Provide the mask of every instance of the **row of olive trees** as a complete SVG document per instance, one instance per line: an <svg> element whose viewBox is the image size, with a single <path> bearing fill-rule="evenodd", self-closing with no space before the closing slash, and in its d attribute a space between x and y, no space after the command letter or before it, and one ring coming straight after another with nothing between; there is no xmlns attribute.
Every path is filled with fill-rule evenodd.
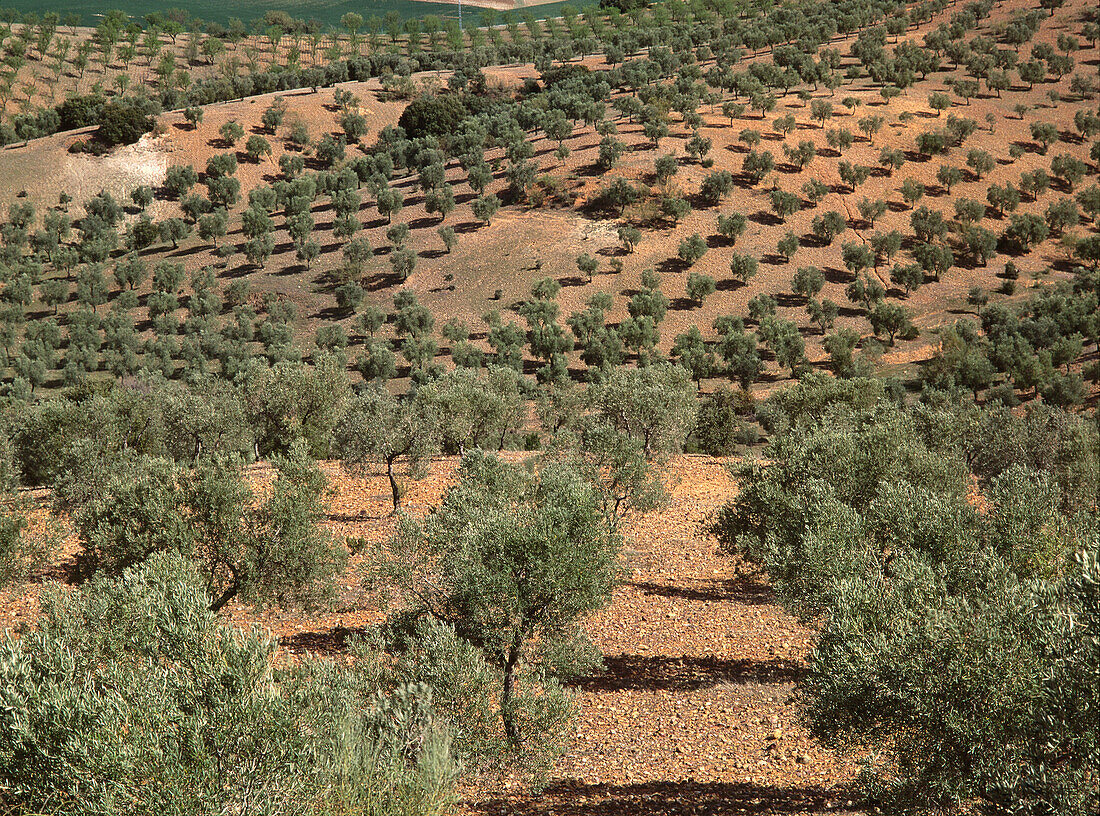
<svg viewBox="0 0 1100 816"><path fill-rule="evenodd" d="M304 174L300 156L285 155L279 164L284 177L273 185L252 191L242 218L242 232L247 240L239 246L216 245L228 226L227 210L239 197L239 184L234 177L236 161L232 154L217 156L208 163L205 175L207 196L190 192L200 174L187 167L171 168L165 192L178 197L185 217L169 219L157 226L142 217L126 231L126 248L136 252L158 240L176 242L194 230L215 245L216 252L242 250L251 262L263 264L275 249L273 215L283 209L297 258L308 266L320 251L319 241L312 236L314 203L321 195L328 195L336 212L333 233L346 241L343 265L330 273L338 285L335 292L340 309L354 308L365 296L360 280L373 248L361 238L351 238L358 231L359 185L364 184L374 194L379 213L390 219L404 201L394 182L399 174L415 175L432 208L444 218L453 206L454 192L444 181L446 164L453 155L467 168L469 185L479 196L472 207L475 216L488 222L500 199L485 189L493 175L486 161L486 151L498 144L481 133L491 120L487 115L473 116L460 105L457 117L433 116L449 106L428 106L421 120L435 121L438 130L409 138L416 115L401 117L411 131L403 134L401 127L382 134L373 156L351 158L344 155L345 142L328 136L317 144L316 156L331 170ZM98 362L94 342L79 344L80 353L60 358L49 325L35 332L37 342L24 342L16 359L19 393L33 391L54 367L63 371L63 381L72 383L103 365L119 376L136 372L141 366L167 374L192 376L216 360L223 371L233 374L247 355L236 336L249 333L227 325L219 338L188 325L192 338L204 333L201 343L175 342L183 326L172 318L179 301L173 293L159 290L148 302L148 314L158 335L166 335L143 349L133 329L123 318L103 332L104 340L118 347L105 350ZM117 254L119 240L108 226L119 218L118 204L101 195L90 203L96 216L79 222L79 241L63 239L64 215L52 209L47 218L56 225L38 231L19 242L16 229L4 252L30 247L56 265L84 260L92 263L78 274L77 301L92 308L110 298L103 273L94 266ZM563 73L552 81L547 74L550 105L546 109L537 97L526 100L518 111L509 114L525 134L540 129L559 140L575 119L590 119L606 97L607 87L603 76ZM668 78L682 60L697 59L679 49L658 50L602 74L619 86L633 89L641 98L669 102L697 127L689 111L707 96L698 83L651 84L654 77ZM908 331L906 311L898 305L881 303L874 280L866 279L867 285L853 289L849 296L857 302L865 301L874 332L891 338ZM919 255L919 270L912 264L896 266L890 275L908 291L919 284L930 270L937 277L950 262L948 247L926 243ZM507 137L509 195L519 195L529 186L535 173L524 138ZM405 247L406 234L399 223L391 228L393 249L389 256L394 272L403 278L415 268L416 255ZM540 347L546 346L549 372L561 374L564 345L551 333L539 332ZM967 249L988 258L991 234L972 224L965 234ZM431 347L427 342L402 343L414 374L420 371ZM385 349L373 345L365 358L364 368L386 371L391 367ZM698 273L689 277L689 297L696 302L707 296L713 281ZM16 305L26 305L27 282L36 279L32 268L17 275L18 286L9 287ZM260 332L269 360L291 351L284 343L267 343L281 336L282 332ZM41 293L42 301L57 304L66 297L61 280L51 279ZM832 303L814 300L811 318L826 328ZM840 218L834 212L814 221L814 231L830 239L839 227L830 226L829 217ZM584 351L595 358L620 355L613 342L598 344ZM1021 237L1034 244L1032 221L1020 218L1019 230L1013 227L1011 238ZM20 328L18 307L3 313L11 329L4 336L17 336ZM129 288L134 287L130 272L141 268L130 257L119 261ZM700 241L685 240L681 255L689 260L698 256ZM866 269L868 252L852 252L850 268ZM263 114L265 128L278 127L276 105ZM773 196L781 213L789 211L789 194ZM787 258L798 248L785 237L778 248ZM639 340L639 354L652 333L623 332ZM112 303L124 311L132 298L122 292ZM247 312L233 310L237 327L250 322ZM326 345L342 342L335 328L322 339ZM1051 212L1051 219L1066 223L1065 206ZM747 278L749 270L732 268L745 258L735 257L730 270ZM448 248L455 237L443 227L440 234ZM443 138L457 131L464 132L458 141ZM727 179L724 188L713 185L719 198L731 182ZM888 254L891 235L883 235L883 246ZM344 123L348 142L357 139ZM599 332L597 340L612 338L609 332ZM352 115L348 104L340 121ZM870 218L874 218L873 202L868 202ZM823 100L814 100L815 107L825 107ZM612 125L606 118L596 125ZM613 139L611 128L604 140ZM874 254L876 268L881 253ZM416 110L419 99L406 114ZM204 297L199 305L213 301ZM790 57L775 55L781 61Z"/></svg>
<svg viewBox="0 0 1100 816"><path fill-rule="evenodd" d="M11 443L5 472L52 485L57 525L70 524L81 544L80 566L90 581L86 591L55 608L96 655L88 665L104 665L95 682L113 684L106 698L83 681L83 663L58 676L89 694L78 703L94 711L121 704L115 692L139 701L163 691L164 671L203 679L213 668L199 659L234 661L247 672L223 704L242 706L242 714L207 727L206 745L219 745L263 726L263 747L302 721L298 717L374 717L372 730L324 736L336 744L288 742L288 750L257 769L246 758L228 778L223 748L164 776L140 795L139 761L154 769L189 747L182 737L147 745L157 723L127 731L116 745L74 756L43 719L58 686L44 690L24 734L38 753L64 755L65 770L37 780L32 759L9 766L5 783L14 803L29 807L74 807L65 799L89 777L102 780L86 792L89 804L110 808L118 795L139 813L170 796L201 796L218 785L217 802L248 796L247 787L299 772L300 796L322 796L310 787L330 771L311 762L332 762L351 775L325 794L342 800L366 773L383 774L370 795L389 803L407 797L446 801L458 765L482 769L513 761L540 773L561 748L560 735L573 710L561 681L599 662L577 625L584 614L606 603L617 576L621 523L626 513L654 507L663 495L651 462L680 448L695 419L694 393L683 371L669 367L617 371L586 394L558 385L538 401L549 445L534 471L482 452L510 427L519 427L529 406L515 376L457 372L400 400L373 386L354 396L338 368L282 365L260 372L240 392L213 384L191 390L165 382L31 404L6 414ZM395 452L414 470L445 444L465 452L457 484L423 523L402 517L394 540L370 552L370 582L400 591L405 611L356 647L351 676L322 666L280 676L278 695L270 696L272 644L224 635L214 617L228 602L311 609L332 603L348 550L326 530L328 484L309 451L328 451L355 469L374 463L388 465L396 508L401 496L392 472ZM135 588L146 606L168 592L179 608L144 608L131 625L168 631L150 644L103 630L103 598ZM403 728L399 703L417 707L417 761L393 778L388 729ZM27 661L55 661L63 633L12 647ZM67 720L67 744L98 745L109 731ZM260 488L244 463L260 449L272 460L271 484ZM27 525L17 506L5 501L5 527L16 531L10 550L17 555ZM16 661L5 692L26 699L37 692ZM361 697L325 706L326 684L352 684ZM146 676L132 669L133 650L162 667ZM173 696L147 712L150 717L172 717ZM220 703L210 699L192 713L214 719ZM353 768L364 751L383 763ZM243 704L254 696L271 698L257 708ZM114 762L117 751L134 760Z"/></svg>
<svg viewBox="0 0 1100 816"><path fill-rule="evenodd" d="M48 52L58 76L65 68L69 53L75 54L74 70L79 72L77 87L94 51L103 62L103 78L89 96L103 96L107 64L117 55L125 66L114 75L117 95L129 90L131 71L126 66L139 54L145 57L145 78L168 109L297 87L314 87L360 76L408 77L415 70L454 70L463 73L488 65L532 61L541 68L594 52L606 53L610 64L663 42L670 28L675 29L676 46L692 50L691 37L728 28L722 39L721 53L751 42L754 47L799 39L820 46L838 26L848 31L882 17L897 4L847 1L825 4L807 4L797 8L797 15L777 23L766 3L743 9L733 25L717 7L658 3L651 9L637 8L624 15L615 7L581 17L565 8L561 18L538 21L526 14L522 27L513 17L504 28L470 29L465 37L450 23L445 38L436 38L439 26L431 26L427 48L421 41L419 20L402 21L394 12L386 16L389 42L380 39L383 20L348 13L341 22L349 37L350 51L346 54L335 35L321 62L316 55L324 38L313 28L302 51L301 36L310 28L279 12L268 12L271 22L256 21L262 31L259 42L238 46L247 34L242 25L228 30L217 27L204 40L192 34L178 50L175 40L183 31L180 20L149 18L146 32L116 12L99 25L95 36L74 49L70 40L61 37L55 51L50 51L57 23L27 24L6 39L7 63L12 68L7 82L0 82L5 106L13 90L19 69L26 65L28 49L38 48L37 63ZM0 128L3 139L34 138L54 131L61 123L43 118L30 108L36 87L24 87L28 109ZM233 49L232 65L249 69L247 74L232 78L210 77L194 82L182 62L194 64L201 54L207 62ZM360 31L366 24L371 50L362 57ZM173 47L165 49L162 37L170 33Z"/></svg>
<svg viewBox="0 0 1100 816"><path fill-rule="evenodd" d="M1098 569L1096 495L1100 478L1100 443L1092 421L1040 405L1017 417L1005 408L982 409L967 399L902 407L874 380L837 381L817 375L771 397L761 409L776 436L761 460L742 467L740 491L723 512L716 528L727 549L765 568L784 605L822 627L799 693L811 731L828 745L866 749L870 761L861 780L871 803L889 812L1037 812L1084 815L1098 805L1095 775L1100 746L1091 712L1097 708Z"/></svg>

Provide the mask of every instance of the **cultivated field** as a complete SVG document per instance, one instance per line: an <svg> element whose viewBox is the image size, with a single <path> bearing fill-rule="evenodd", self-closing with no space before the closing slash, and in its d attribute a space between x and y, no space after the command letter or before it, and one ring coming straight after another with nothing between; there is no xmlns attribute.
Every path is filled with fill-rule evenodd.
<svg viewBox="0 0 1100 816"><path fill-rule="evenodd" d="M98 673L97 605L171 596L204 670L228 688L221 623L277 636L277 645L256 645L240 688L273 725L260 739L236 702L163 709L165 718L203 716L208 738L251 747L301 736L310 750L228 783L213 749L168 781L119 768L117 789L156 813L156 790L250 802L255 779L302 780L301 813L390 812L355 806L363 789L445 814L455 788L465 816L881 813L906 806L966 814L1027 800L1033 812L1091 813L1096 801L1094 706L1095 627L1097 406L1100 399L1100 15L1089 0L678 2L504 15L491 0L479 27L351 14L324 31L273 12L258 25L190 30L169 15L139 27L113 17L94 29L43 18L0 25L0 578L0 626L65 642L63 625L40 628L43 592L59 591ZM66 804L68 793L7 747L0 717L0 765L23 789L0 774L0 802ZM102 666L139 690L149 684L108 632ZM534 790L525 763L547 755L567 722L566 747ZM42 678L1 660L19 694ZM97 758L64 760L76 790ZM62 539L43 564L35 562L44 529ZM478 766L467 774L448 752L451 738ZM151 672L185 661L140 655ZM164 757L157 725L136 721ZM342 744L311 725L331 717ZM604 660L592 665L577 620Z"/></svg>
<svg viewBox="0 0 1100 816"><path fill-rule="evenodd" d="M621 93L607 100L621 155L609 169L599 165L600 135L580 121L557 143L537 131L528 135L537 171L524 195L510 195L505 150L489 149L484 158L495 171L485 193L500 193L506 204L487 225L471 215L475 193L458 163L447 163L445 180L457 206L445 219L427 212L416 174L398 175L393 182L405 205L392 220L379 214L370 194L361 197L358 234L374 250L359 279L369 301L388 311L397 288L408 287L436 315L438 327L453 317L469 325L474 342L485 339L477 324L491 308L517 308L535 279L550 275L563 285L559 298L563 317L581 308L597 292L611 295L610 323L622 322L645 269L656 270L671 308L661 329L660 348L666 352L693 325L713 341L713 321L722 316L753 318L748 305L757 294L772 297L777 315L798 325L811 364L829 365L822 343L827 330L846 328L870 339L867 305L847 296L852 281L869 275L881 283L888 303L903 307L889 342L867 344L885 369L910 379L938 345L936 330L976 311L972 291L981 289L979 302L1023 304L1036 286L1071 279L1074 239L1093 233L1094 221L1045 231L1044 239L985 258L967 247L954 204L964 199L977 203L979 224L995 239L1008 225L1008 213L986 201L990 186L1016 185L1036 172L1049 179L1052 158L1070 156L1095 176L1088 141L1074 133L1074 117L1094 110L1095 96L1070 91L1072 74L1048 75L1032 84L1013 79L1006 88L954 94L950 61L889 99L869 76L844 81L838 87L777 94L771 111L752 110L746 98L701 104L698 122L671 115L665 136L647 138L646 126L614 110ZM368 128L363 151L379 131L396 123L406 103L373 80L328 89L273 94L205 107L202 122L193 128L179 111L163 114L158 131L114 155L99 158L65 153L84 134L60 134L0 152L0 197L47 206L64 190L78 202L102 188L124 201L136 184L159 184L170 165L204 166L210 157L227 151L218 130L230 120L270 141L271 154L253 162L237 144L241 197L280 178L279 159L304 154L290 139L290 128L300 122L311 141L339 129L335 90L351 95ZM330 204L313 205L319 257L306 269L282 218L274 223L274 251L260 269L241 255L215 257L211 243L195 238L141 250L150 267L162 259L184 263L188 273L213 265L221 286L244 280L256 296L274 292L297 305L296 335L308 341L320 327L339 322L355 347L362 334L352 313L335 307L346 239L333 236ZM891 267L906 267L916 239L911 218L918 207L941 214L953 260L942 275L932 258L910 284L891 279ZM1072 36L1078 68L1095 74L1096 42L1081 38L1081 3L1069 3L1041 22L1033 46L1050 48ZM1055 177L1033 195L1022 193L1012 215L1044 216L1051 205L1091 184L1087 178L1073 186ZM952 116L970 130L964 144L939 157L917 149L917 135L941 127ZM599 191L616 177L644 185L644 195L620 212L599 202ZM405 280L390 267L392 223L405 223L416 266ZM539 74L533 65L485 69L489 87L505 95ZM972 35L994 39L1018 9L999 2ZM890 41L889 48L918 42L952 13L951 7ZM723 170L734 184L714 202L700 193L704 177ZM690 272L713 279L717 292L700 300L688 297L685 286ZM720 215L743 214L747 224L736 242L718 233ZM262 114L278 98L287 112L274 137L261 125ZM758 273L745 283L729 267L735 254L758 259ZM181 215L175 202L159 194L145 214L161 220ZM412 74L409 86L429 91L445 86L447 73ZM823 239L813 225L830 211L842 219L840 235ZM901 247L845 256L845 247L875 247L876 237L896 235ZM754 176L745 171L746 156L771 155L775 168ZM1053 124L1059 139L1047 148L1032 137L1035 123ZM800 268L819 270L820 281L794 291L792 281ZM653 171L657 157L676 156L673 176L658 180ZM620 226L638 227L638 243L627 253L617 236ZM813 320L807 300L835 304L833 315ZM241 242L239 209L231 208L227 241ZM789 373L773 362L760 374L763 387ZM452 226L458 245L446 253L436 229ZM681 258L680 246L697 235L703 256ZM687 155L695 138L710 146L704 163ZM575 260L583 254L596 259L595 272L579 273ZM607 68L601 57L572 62L598 72ZM829 46L844 54L851 40L838 36ZM836 73L842 76L855 61L841 56ZM783 194L794 203L793 213L774 203ZM794 242L786 256L776 247L788 235ZM844 167L857 174L855 186L840 177ZM770 59L760 52L745 59L749 66ZM802 149L811 159L791 159L785 151ZM947 110L931 109L931 98L945 99ZM885 149L901 167L882 164ZM1003 273L1008 262L1017 268L1010 282ZM716 66L704 59L698 67L705 73Z"/></svg>
<svg viewBox="0 0 1100 816"><path fill-rule="evenodd" d="M722 813L849 813L856 760L822 749L800 728L791 696L814 635L781 610L760 573L721 554L706 528L734 488L724 460L696 456L676 458L665 469L671 504L633 520L628 528L627 574L610 607L591 620L588 630L605 656L606 670L575 681L580 713L567 754L556 764L545 792L533 797L518 779L472 786L464 793L464 814L616 815ZM259 614L236 603L226 611L241 626L257 625L280 638L283 660L309 655L338 656L346 649L349 636L384 619L373 597L361 588L362 571L370 567L363 557L354 558L333 611L319 615ZM328 525L336 534L382 543L396 530L383 472L351 478L335 462L324 467L335 488ZM71 541L34 582L0 595L0 626L18 627L36 620L38 593L64 585L77 547ZM427 477L411 484L405 510L419 516L436 504L453 479L456 459L434 461Z"/></svg>

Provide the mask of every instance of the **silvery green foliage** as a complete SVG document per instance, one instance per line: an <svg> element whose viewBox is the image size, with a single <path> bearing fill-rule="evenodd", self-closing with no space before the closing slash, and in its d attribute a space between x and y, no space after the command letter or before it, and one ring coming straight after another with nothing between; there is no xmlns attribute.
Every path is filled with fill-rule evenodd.
<svg viewBox="0 0 1100 816"><path fill-rule="evenodd" d="M894 561L892 578L883 585L854 575L840 586L802 691L814 733L828 744L874 747L863 780L872 797L889 813L970 807L978 814L1094 814L1098 805L1095 772L1100 756L1096 725L1100 696L1096 681L1100 658L1100 575L1095 538L1090 548L1078 551L1060 578L1023 581L1001 560L988 552L971 565L973 585L960 590L928 559L907 553Z"/></svg>
<svg viewBox="0 0 1100 816"><path fill-rule="evenodd" d="M417 668L411 678L428 682L438 689L457 688L453 680L439 683L438 672L451 676L461 666L480 680L469 686L494 687L491 706L471 713L469 700L453 697L449 712L471 732L459 731L465 741L492 743L484 737L487 712L503 726L496 750L528 767L538 777L562 749L564 729L573 707L558 678L591 670L594 653L579 626L584 617L608 603L618 572L619 533L609 526L597 490L574 468L548 461L534 473L476 449L464 455L457 484L448 491L439 507L421 521L404 518L380 575L412 595L418 603L407 618L435 620L436 628L420 628L405 649Z"/></svg>
<svg viewBox="0 0 1100 816"><path fill-rule="evenodd" d="M695 391L688 373L683 367L666 364L658 364L635 369L623 367L613 369L604 380L590 390L591 407L620 431L640 441L647 459L656 459L679 451L694 423L695 413Z"/></svg>
<svg viewBox="0 0 1100 816"><path fill-rule="evenodd" d="M85 568L117 573L159 552L176 552L201 564L207 591L213 595L215 612L234 597L255 605L311 608L326 604L334 595L334 578L344 569L345 551L321 524L326 511L326 480L306 453L304 440L296 441L288 454L272 456L275 477L269 491L258 497L248 485L239 458L221 456L201 457L190 470L168 460L144 455L112 460L102 478L90 480L95 489L83 490L71 516L81 541Z"/></svg>
<svg viewBox="0 0 1100 816"><path fill-rule="evenodd" d="M342 669L322 660L284 668L276 659L276 642L257 633L229 629L208 610L209 602L191 565L173 553L158 554L114 579L95 578L79 590L46 599L40 626L0 645L0 801L21 811L78 814L368 813L373 814L434 814L449 800L455 769L449 755L449 737L436 726L425 686L402 686L389 695L379 694L369 670Z"/></svg>
<svg viewBox="0 0 1100 816"><path fill-rule="evenodd" d="M1097 563L1100 529L1095 507L1097 439L1095 427L1072 416L1037 407L1025 416L964 405L898 407L884 389L859 380L836 382L817 376L768 400L764 407L775 435L761 462L743 466L741 490L719 519L717 530L725 545L766 569L781 600L793 611L821 624L821 633L800 691L810 729L826 743L869 750L863 782L871 799L887 813L956 811L990 814L1083 814L1096 812L1100 685L1096 684L1100 627Z"/></svg>

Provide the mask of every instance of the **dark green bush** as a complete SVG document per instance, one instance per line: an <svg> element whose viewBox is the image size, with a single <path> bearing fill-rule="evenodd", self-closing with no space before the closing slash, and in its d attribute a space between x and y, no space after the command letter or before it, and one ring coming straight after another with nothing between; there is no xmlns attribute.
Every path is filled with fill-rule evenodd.
<svg viewBox="0 0 1100 816"><path fill-rule="evenodd" d="M132 144L153 128L156 109L152 104L136 99L125 99L106 103L99 116L99 127L96 132L96 138L103 143L110 146Z"/></svg>
<svg viewBox="0 0 1100 816"><path fill-rule="evenodd" d="M90 94L92 95L74 96L70 97L56 108L59 118L59 125L61 130L70 130L98 124L106 101L100 94Z"/></svg>
<svg viewBox="0 0 1100 816"><path fill-rule="evenodd" d="M429 136L445 139L454 135L458 130L459 123L467 116L467 109L461 97L455 94L446 94L434 95L426 94L419 97L409 104L401 114L398 123L405 131L408 138L413 139Z"/></svg>

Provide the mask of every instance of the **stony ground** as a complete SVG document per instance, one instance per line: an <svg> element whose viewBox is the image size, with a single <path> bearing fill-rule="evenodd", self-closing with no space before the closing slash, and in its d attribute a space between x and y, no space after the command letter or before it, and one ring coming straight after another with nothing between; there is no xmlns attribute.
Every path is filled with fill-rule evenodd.
<svg viewBox="0 0 1100 816"><path fill-rule="evenodd" d="M798 709L790 699L814 635L778 607L763 577L718 552L715 539L706 531L714 513L736 489L723 461L702 457L682 457L670 465L671 503L634 521L626 557L630 572L610 607L590 622L588 631L605 655L606 671L577 683L581 714L571 747L555 768L552 783L539 797L517 792L468 802L470 813L586 815L824 813L850 811L850 796L845 786L853 779L856 763L820 747L798 724Z"/></svg>
<svg viewBox="0 0 1100 816"><path fill-rule="evenodd" d="M736 487L724 460L684 455L666 468L671 502L665 507L630 521L624 555L625 577L610 607L587 623L590 634L605 656L605 670L575 683L580 713L568 751L555 766L548 787L535 797L517 783L470 791L462 807L465 816L508 814L559 816L673 814L851 813L849 787L858 763L819 746L798 724L798 710L791 698L815 634L785 613L776 603L764 577L720 553L708 527L716 510L734 494ZM257 625L280 637L287 657L302 653L338 654L348 633L382 616L360 583L363 556L355 556L335 608L321 615L259 614L237 605L227 612L240 625ZM384 541L393 527L385 478L380 471L361 477L344 474L336 464L325 466L335 488L329 521L337 534ZM70 539L39 580L0 595L0 626L7 628L33 622L41 590L64 585L77 544ZM453 477L456 459L435 461L428 477L410 486L405 509L419 515L437 503Z"/></svg>

